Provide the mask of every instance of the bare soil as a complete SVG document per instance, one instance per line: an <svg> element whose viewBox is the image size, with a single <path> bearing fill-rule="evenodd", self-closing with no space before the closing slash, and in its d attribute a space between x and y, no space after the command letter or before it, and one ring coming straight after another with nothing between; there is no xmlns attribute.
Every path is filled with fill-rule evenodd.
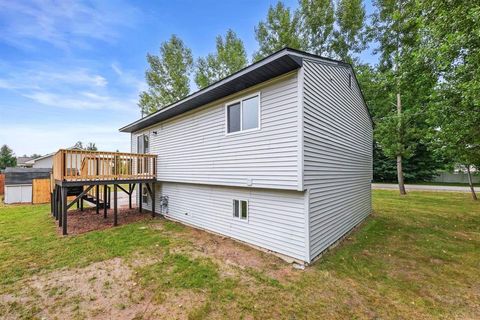
<svg viewBox="0 0 480 320"><path fill-rule="evenodd" d="M79 210L74 210L68 211L67 224L69 235L75 235L97 230L102 230L112 228L114 222L113 209L107 210L107 217L105 220L103 209L100 209L99 214L96 214L95 208L84 208L83 212ZM117 218L118 216L118 225L131 223L134 222L151 219L151 215L150 212L145 210L141 213L136 208L130 209L127 206L118 208ZM62 229L58 227L58 233L61 235Z"/></svg>
<svg viewBox="0 0 480 320"><path fill-rule="evenodd" d="M198 304L203 304L205 299L201 293L185 290L177 290L173 292L168 292L159 297L141 287L135 281L134 268L140 264L129 265L119 258L92 264L84 268L66 269L34 276L22 282L17 293L0 296L0 301L11 307L4 313L5 319L18 319L19 314L35 314L35 318L44 319L183 319L187 317L187 313ZM29 311L15 309L20 305Z"/></svg>

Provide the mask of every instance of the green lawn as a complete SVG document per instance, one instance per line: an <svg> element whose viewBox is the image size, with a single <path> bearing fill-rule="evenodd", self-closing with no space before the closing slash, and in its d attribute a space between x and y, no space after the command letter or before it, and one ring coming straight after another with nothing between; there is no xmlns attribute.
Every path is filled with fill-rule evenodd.
<svg viewBox="0 0 480 320"><path fill-rule="evenodd" d="M424 185L443 186L456 186L469 187L469 184L467 183L444 182L406 182L406 184L417 185ZM373 183L384 184L392 184L397 185L397 183L395 182L375 182ZM474 187L479 187L480 185L480 183L473 183Z"/></svg>
<svg viewBox="0 0 480 320"><path fill-rule="evenodd" d="M297 270L277 258L233 241L160 219L150 220L77 236L63 237L58 235L47 206L0 206L0 318L103 318L108 314L116 318L154 319L161 318L301 319L422 318L480 318L480 204L471 200L469 193L411 192L406 197L399 197L396 191L374 190L374 214L348 239L306 270Z"/></svg>

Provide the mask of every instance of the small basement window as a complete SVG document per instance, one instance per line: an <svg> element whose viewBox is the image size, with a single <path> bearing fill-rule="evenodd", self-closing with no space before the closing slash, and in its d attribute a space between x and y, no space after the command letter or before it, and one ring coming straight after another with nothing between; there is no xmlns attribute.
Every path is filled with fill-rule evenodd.
<svg viewBox="0 0 480 320"><path fill-rule="evenodd" d="M142 190L142 203L147 204L148 204L148 191L146 187L143 187Z"/></svg>
<svg viewBox="0 0 480 320"><path fill-rule="evenodd" d="M255 95L244 98L230 103L226 105L227 119L227 133L231 133L250 130L257 129L259 128L260 108L260 98L259 94L255 94Z"/></svg>
<svg viewBox="0 0 480 320"><path fill-rule="evenodd" d="M234 199L233 202L233 217L237 219L244 220L248 220L248 201L244 200L238 200Z"/></svg>

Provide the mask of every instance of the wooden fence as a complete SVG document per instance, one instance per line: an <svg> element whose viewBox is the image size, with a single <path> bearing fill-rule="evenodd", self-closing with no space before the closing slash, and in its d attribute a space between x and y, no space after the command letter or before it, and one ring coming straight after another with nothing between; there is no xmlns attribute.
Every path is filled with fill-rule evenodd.
<svg viewBox="0 0 480 320"><path fill-rule="evenodd" d="M39 204L51 202L50 201L51 194L50 191L51 188L50 179L33 179L32 182L32 203L35 204Z"/></svg>
<svg viewBox="0 0 480 320"><path fill-rule="evenodd" d="M5 181L5 174L0 174L0 195L3 195L4 193L5 187L4 189Z"/></svg>

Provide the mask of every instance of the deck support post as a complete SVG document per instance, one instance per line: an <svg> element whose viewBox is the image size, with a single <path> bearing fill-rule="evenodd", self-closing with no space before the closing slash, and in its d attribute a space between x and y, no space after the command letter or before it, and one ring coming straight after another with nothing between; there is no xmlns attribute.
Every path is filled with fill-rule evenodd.
<svg viewBox="0 0 480 320"><path fill-rule="evenodd" d="M96 202L95 200L96 204L96 214L99 214L99 185L96 185L95 190Z"/></svg>
<svg viewBox="0 0 480 320"><path fill-rule="evenodd" d="M56 219L57 221L61 219L62 202L61 187L58 186L57 189L57 209L56 213L57 213Z"/></svg>
<svg viewBox="0 0 480 320"><path fill-rule="evenodd" d="M84 207L83 203L84 205L83 198L81 198L80 201L80 211L84 212L82 211L84 211Z"/></svg>
<svg viewBox="0 0 480 320"><path fill-rule="evenodd" d="M63 191L64 187L59 187L58 206L58 226L61 227L62 227L63 215L63 213L64 199L66 203L66 200L63 196Z"/></svg>
<svg viewBox="0 0 480 320"><path fill-rule="evenodd" d="M55 217L56 217L56 185L53 190L51 198L52 210L52 216Z"/></svg>
<svg viewBox="0 0 480 320"><path fill-rule="evenodd" d="M114 226L116 226L118 225L117 208L117 184L114 184Z"/></svg>
<svg viewBox="0 0 480 320"><path fill-rule="evenodd" d="M103 194L104 202L104 219L108 218L107 217L107 208L108 210L107 201L107 197L108 199L107 192L108 190L107 185L104 185L104 196Z"/></svg>
<svg viewBox="0 0 480 320"><path fill-rule="evenodd" d="M129 209L132 209L132 192L133 192L132 188L132 184L129 183L129 194L128 192L129 196Z"/></svg>
<svg viewBox="0 0 480 320"><path fill-rule="evenodd" d="M67 192L67 187L62 187L62 229L62 233L63 235L67 235Z"/></svg>
<svg viewBox="0 0 480 320"><path fill-rule="evenodd" d="M139 183L139 187L137 192L139 195L138 200L139 208L139 212L142 213L142 183Z"/></svg>

